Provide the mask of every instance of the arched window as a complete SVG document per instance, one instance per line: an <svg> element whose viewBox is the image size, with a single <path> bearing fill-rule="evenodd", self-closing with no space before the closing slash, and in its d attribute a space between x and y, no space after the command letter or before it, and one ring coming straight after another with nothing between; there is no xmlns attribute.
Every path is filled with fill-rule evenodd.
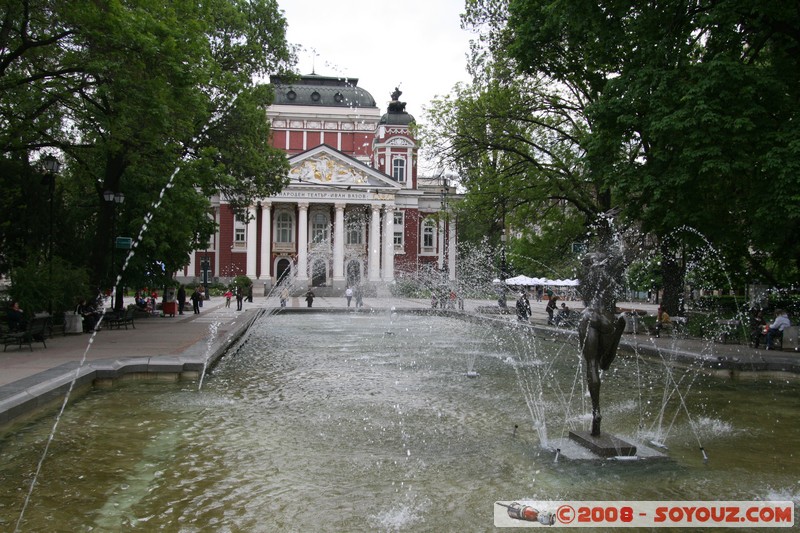
<svg viewBox="0 0 800 533"><path fill-rule="evenodd" d="M276 214L274 233L274 240L278 243L294 243L294 215L290 211L282 210Z"/></svg>

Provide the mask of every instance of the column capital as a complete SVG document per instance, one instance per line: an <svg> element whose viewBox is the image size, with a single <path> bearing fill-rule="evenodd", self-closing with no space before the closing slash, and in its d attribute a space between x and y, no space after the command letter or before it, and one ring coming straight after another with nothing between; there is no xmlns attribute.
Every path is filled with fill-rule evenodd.
<svg viewBox="0 0 800 533"><path fill-rule="evenodd" d="M301 209L307 210L309 207L309 202L297 202L298 207Z"/></svg>
<svg viewBox="0 0 800 533"><path fill-rule="evenodd" d="M337 211L344 211L346 204L344 203L335 203L334 206Z"/></svg>

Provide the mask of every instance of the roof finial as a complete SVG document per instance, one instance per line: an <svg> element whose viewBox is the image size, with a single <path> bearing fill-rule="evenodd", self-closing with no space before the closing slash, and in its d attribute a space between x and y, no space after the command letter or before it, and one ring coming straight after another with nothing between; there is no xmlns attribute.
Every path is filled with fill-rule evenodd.
<svg viewBox="0 0 800 533"><path fill-rule="evenodd" d="M312 75L315 75L315 61L316 57L320 54L317 53L315 48L311 48L310 50L312 54Z"/></svg>

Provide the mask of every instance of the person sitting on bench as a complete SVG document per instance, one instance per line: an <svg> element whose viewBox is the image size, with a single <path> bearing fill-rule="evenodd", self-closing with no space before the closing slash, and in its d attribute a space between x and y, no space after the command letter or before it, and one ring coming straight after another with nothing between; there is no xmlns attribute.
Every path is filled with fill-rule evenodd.
<svg viewBox="0 0 800 533"><path fill-rule="evenodd" d="M663 328L672 329L672 323L669 315L663 308L659 306L657 313L657 317L655 329L656 331L656 338L660 338L660 333Z"/></svg>
<svg viewBox="0 0 800 533"><path fill-rule="evenodd" d="M23 310L19 306L19 302L14 301L9 308L7 312L7 320L10 332L15 332L25 330L27 324Z"/></svg>
<svg viewBox="0 0 800 533"><path fill-rule="evenodd" d="M776 309L776 317L770 325L766 335L766 350L772 350L772 338L782 338L784 329L791 326L791 323L785 310L781 309Z"/></svg>

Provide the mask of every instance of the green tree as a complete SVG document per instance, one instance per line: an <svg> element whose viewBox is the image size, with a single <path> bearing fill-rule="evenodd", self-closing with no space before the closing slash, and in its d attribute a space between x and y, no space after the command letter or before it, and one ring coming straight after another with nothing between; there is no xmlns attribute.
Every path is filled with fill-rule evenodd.
<svg viewBox="0 0 800 533"><path fill-rule="evenodd" d="M89 268L93 284L107 283L122 264L110 265L112 234L136 236L146 223L147 229L129 266L128 280L148 275L160 264L173 271L184 265L193 246L204 243L213 232L208 199L218 193L243 212L254 198L275 193L284 185L288 166L284 155L269 145L269 129L263 113L271 101L271 90L257 80L286 69L294 57L285 40L285 22L274 0L215 0L199 3L184 0L167 3L145 0L85 4L44 0L8 2L0 39L0 114L4 127L0 136L0 157L19 170L9 181L22 184L30 163L50 146L68 163L57 187L62 225L76 228L68 247L58 251ZM103 192L125 193L125 203L117 205L103 200ZM26 261L21 252L12 261ZM160 209L147 216L156 202ZM121 253L114 256L117 263L123 260ZM164 189L178 167L170 187Z"/></svg>
<svg viewBox="0 0 800 533"><path fill-rule="evenodd" d="M558 83L542 75L532 75L518 70L514 59L507 54L502 30L506 24L506 15L497 2L476 3L470 2L466 19L472 24L489 26L483 45L474 47L470 67L475 81L469 86L455 86L452 96L436 101L429 111L428 127L422 129L422 137L429 155L443 166L457 169L468 196L463 207L471 210L471 220L495 221L494 226L520 237L509 241L509 261L516 270L566 277L574 274L575 262L573 243L584 241L586 229L595 225L612 206L611 190L604 175L605 168L590 159L593 124L588 113L589 96L584 85L570 80Z"/></svg>
<svg viewBox="0 0 800 533"><path fill-rule="evenodd" d="M666 1L657 5L616 1L582 1L509 0L508 26L501 35L522 71L584 86L593 100L587 110L593 125L585 158L603 170L607 185L618 195L623 213L664 242L688 225L699 233L682 232L689 247L703 247L707 238L729 258L730 268L777 283L796 280L800 248L786 238L798 229L798 133L800 10L794 1ZM661 245L662 267L674 270L679 246ZM673 272L663 272L671 306L680 287Z"/></svg>

